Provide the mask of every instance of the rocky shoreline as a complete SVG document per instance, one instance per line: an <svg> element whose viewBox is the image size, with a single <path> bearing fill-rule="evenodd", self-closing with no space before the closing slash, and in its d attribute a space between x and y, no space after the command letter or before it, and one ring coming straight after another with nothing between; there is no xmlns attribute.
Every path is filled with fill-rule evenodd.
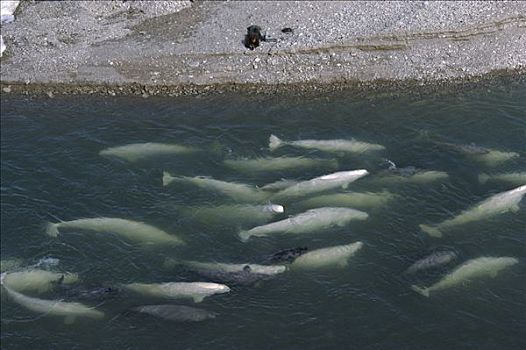
<svg viewBox="0 0 526 350"><path fill-rule="evenodd" d="M328 84L306 83L269 85L265 84L255 84L175 85L171 86L143 85L135 83L124 85L91 84L31 83L0 83L2 93L45 97L85 95L102 96L135 96L146 98L153 96L165 96L170 97L240 93L248 95L275 95L286 94L305 97L314 97L320 94L335 93L342 91L366 98L372 93L388 95L392 97L403 96L415 96L420 97L432 95L454 94L460 91L464 92L474 89L485 88L489 89L526 83L526 74L522 69L512 71L498 71L479 76L465 78L424 81L409 80L397 81L373 81L369 82L349 81Z"/></svg>
<svg viewBox="0 0 526 350"><path fill-rule="evenodd" d="M461 89L481 82L522 80L526 69L526 2L326 2L231 2L149 1L61 2L23 1L16 12L16 21L2 26L2 32L8 48L1 60L1 93L45 94L52 96L59 94L103 94L110 95L171 96L238 91L270 94L286 92L315 93L348 89L359 91L431 91L444 88ZM254 50L248 50L242 43L247 26L259 24L273 42L263 42ZM292 27L292 33L280 32L283 27Z"/></svg>

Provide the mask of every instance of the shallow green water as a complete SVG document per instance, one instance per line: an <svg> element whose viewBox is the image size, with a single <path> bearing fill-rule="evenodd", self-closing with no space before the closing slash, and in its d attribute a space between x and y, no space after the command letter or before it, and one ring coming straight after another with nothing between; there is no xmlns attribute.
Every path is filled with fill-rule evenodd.
<svg viewBox="0 0 526 350"><path fill-rule="evenodd" d="M125 311L134 306L164 302L125 293L106 301L84 302L107 313L103 320L80 319L66 326L63 317L40 315L25 309L2 294L2 349L157 349L162 348L185 349L351 348L362 349L517 349L526 348L526 207L524 199L518 212L507 213L454 228L439 239L427 236L417 225L438 223L491 196L517 186L501 182L478 183L478 174L526 171L526 86L497 87L422 99L372 96L365 100L343 93L308 99L272 97L251 98L229 95L201 98L71 98L37 99L1 96L1 259L20 258L23 266L35 264L43 257L59 258L59 264L51 269L79 273L83 286L139 282L204 281L201 277L183 268L163 269L165 258L228 262L260 262L278 250L301 246L314 249L362 240L364 247L350 259L348 268L288 272L253 286L232 286L232 292L207 298L199 307L218 313L217 318L198 323L176 323ZM162 171L185 176L202 175L261 186L283 178L304 180L336 171L322 167L259 173L237 172L223 165L223 159L270 156L307 156L338 160L338 170L368 169L370 175L351 184L347 191L387 191L397 196L384 206L368 209L369 219L305 235L280 235L241 242L237 234L242 225L226 220L199 220L191 208L236 203L227 197L184 184L162 187ZM53 239L45 234L45 223L91 217L117 217L142 221L184 238L187 246L144 248L117 236L73 231ZM512 256L520 262L497 276L439 292L427 299L409 289L411 284L429 286L461 262L481 256ZM267 147L270 133L287 140L353 138L386 146L384 151L355 155L285 147L271 153ZM143 142L175 143L198 147L205 151L191 156L158 157L134 163L98 155L106 147ZM398 165L448 172L448 179L425 184L390 184L377 181L378 173L386 168L385 157ZM519 157L492 168L432 141L471 144L520 153ZM402 273L411 263L438 249L452 249L460 256L455 264L406 277ZM292 200L278 219L303 211ZM63 290L33 296L50 299L61 298Z"/></svg>

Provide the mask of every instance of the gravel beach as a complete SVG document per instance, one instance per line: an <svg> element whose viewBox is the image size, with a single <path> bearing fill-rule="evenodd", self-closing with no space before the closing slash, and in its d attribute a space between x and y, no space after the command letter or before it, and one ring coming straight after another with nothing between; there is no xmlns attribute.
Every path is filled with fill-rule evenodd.
<svg viewBox="0 0 526 350"><path fill-rule="evenodd" d="M16 21L2 25L2 35L7 46L1 61L1 84L3 92L91 93L157 95L167 95L249 88L272 91L294 87L365 86L416 84L422 86L437 84L452 84L501 75L522 76L526 66L526 2L432 2L288 1L284 2L250 1L203 2L197 1L22 1L15 14ZM249 25L259 25L267 37L276 41L264 41L253 51L242 44ZM292 28L292 33L281 32L285 27Z"/></svg>

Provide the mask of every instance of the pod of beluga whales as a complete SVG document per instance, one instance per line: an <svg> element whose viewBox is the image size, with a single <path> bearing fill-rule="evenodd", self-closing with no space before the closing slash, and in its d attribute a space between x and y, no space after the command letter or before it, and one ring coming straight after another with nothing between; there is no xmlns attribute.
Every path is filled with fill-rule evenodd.
<svg viewBox="0 0 526 350"><path fill-rule="evenodd" d="M388 169L371 174L365 169L341 169L337 159L278 156L253 159L224 159L223 165L236 171L254 174L302 169L322 169L334 171L309 179L285 179L259 186L226 181L206 176L185 176L164 171L161 180L163 187L178 185L200 188L217 195L230 198L235 203L181 208L181 214L200 220L215 221L219 223L235 222L243 228L231 231L244 245L259 239L286 239L287 235L306 235L321 234L335 227L346 227L355 221L368 220L370 215L367 211L386 206L399 196L384 189L380 192L355 192L347 190L352 184L369 178L372 183L401 183L426 184L447 180L447 172L411 167L399 168L390 160ZM163 267L168 270L182 267L199 275L201 279L191 282L183 281L139 281L108 286L84 286L78 274L57 270L58 259L48 258L26 267L21 259L2 259L0 283L11 301L35 313L62 316L68 324L80 318L104 319L106 313L96 307L81 303L98 301L116 297L124 293L131 293L153 301L188 300L198 303L211 296L231 292L231 286L250 286L296 270L343 269L352 264L352 256L368 248L365 242L357 241L340 245L320 247L296 247L275 252L259 262L211 262L166 258ZM403 275L413 275L457 263L456 267L428 287L408 284L408 288L428 298L450 288L463 288L471 281L496 276L501 271L519 263L515 257L482 256L460 262L459 254L452 250L440 250L415 261L404 271ZM183 250L187 240L149 224L125 218L98 217L94 218L82 218L46 224L46 233L54 239L69 233L93 233L112 234L140 247L176 247ZM526 192L526 172L509 173L479 174L480 184L497 182L508 183L509 190L491 196L442 222L420 224L419 228L434 239L450 233L452 228L517 210ZM315 150L330 155L348 153L360 155L384 151L385 146L352 139L285 141L272 134L269 140L270 151L290 147L302 150ZM198 148L174 144L138 143L108 148L101 151L101 156L136 162L153 157L190 155L203 151ZM172 321L201 321L217 317L218 313L200 308L172 303L140 305L130 308L126 311L144 314ZM437 146L456 151L491 166L519 157L518 153L435 141ZM66 293L66 299L43 299L33 295L51 292ZM291 212L288 208L294 208L301 212Z"/></svg>

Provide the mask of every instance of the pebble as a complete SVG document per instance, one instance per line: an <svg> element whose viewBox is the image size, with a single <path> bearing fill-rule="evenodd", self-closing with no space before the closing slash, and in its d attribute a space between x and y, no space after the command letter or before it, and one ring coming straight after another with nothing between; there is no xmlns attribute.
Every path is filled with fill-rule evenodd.
<svg viewBox="0 0 526 350"><path fill-rule="evenodd" d="M127 72L133 72L134 82L145 84L150 81L153 64L159 65L155 70L160 72L157 83L174 86L189 83L201 84L242 83L256 82L258 76L253 71L263 65L265 84L313 82L338 83L345 81L369 81L371 76L388 80L421 79L425 81L481 75L497 70L526 69L526 38L521 20L511 21L493 28L491 24L526 12L526 2L429 2L425 4L412 2L293 2L273 3L262 1L218 3L197 2L126 2L128 7L144 11L128 18L124 16L112 21L108 15L122 10L121 2L86 2L81 8L73 2L65 2L59 8L51 2L31 1L23 7L24 13L14 22L2 27L2 32L13 44L8 56L1 64L2 81L22 82L31 75L31 85L60 76L70 77L71 72L78 72L79 81L88 75L94 85L107 86L122 84ZM263 42L257 52L249 52L241 43L245 31L247 18L262 26L270 37L279 39L277 43ZM197 26L187 25L178 32L174 17L168 16L182 6L199 6L206 14L212 5L214 16L204 15ZM341 63L327 65L317 77L305 74L326 61ZM156 21L145 21L156 16L168 19L173 26L168 30ZM456 31L470 34L467 40L453 41L451 35ZM254 53L266 55L272 47L273 60L268 64ZM74 38L74 42L64 46L55 40L62 36ZM388 49L391 42L406 44L402 49ZM286 35L280 31L284 28L294 28L295 35ZM425 40L410 35L427 32ZM108 63L121 69L108 73ZM136 32L130 31L137 25L145 25ZM444 71L445 61L448 67L459 67ZM390 69L377 69L387 63ZM380 39L383 35L397 39ZM484 35L470 35L478 31ZM204 67L206 71L193 68Z"/></svg>

